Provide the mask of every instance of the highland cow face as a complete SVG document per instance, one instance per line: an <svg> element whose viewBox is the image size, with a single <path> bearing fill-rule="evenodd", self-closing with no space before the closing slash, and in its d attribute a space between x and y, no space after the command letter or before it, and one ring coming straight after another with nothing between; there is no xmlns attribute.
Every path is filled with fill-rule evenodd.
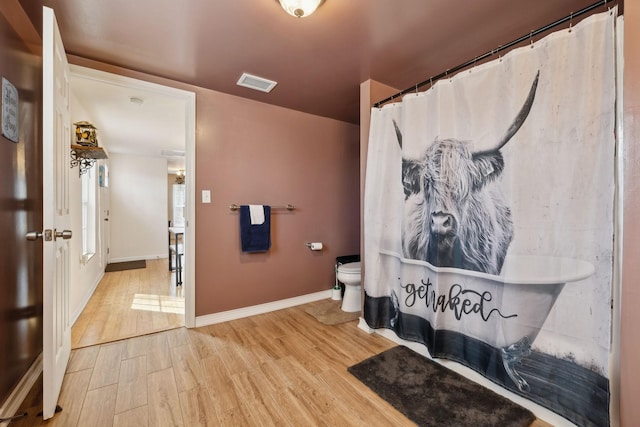
<svg viewBox="0 0 640 427"><path fill-rule="evenodd" d="M501 141L491 150L473 153L468 150L467 142L451 139L437 140L429 146L421 160L402 159L402 179L405 197L405 225L403 233L403 248L405 257L426 261L436 266L462 268L498 274L513 236L511 213L494 184L504 170L504 161L500 150L524 123L533 102L538 80L536 75L525 104ZM402 134L394 120L398 142L402 148Z"/></svg>

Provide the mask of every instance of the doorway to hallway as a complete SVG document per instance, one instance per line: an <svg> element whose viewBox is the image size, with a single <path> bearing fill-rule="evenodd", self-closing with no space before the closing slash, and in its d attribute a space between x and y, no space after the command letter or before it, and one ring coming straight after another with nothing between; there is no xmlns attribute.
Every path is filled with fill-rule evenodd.
<svg viewBox="0 0 640 427"><path fill-rule="evenodd" d="M182 249L182 286L176 286L176 272L169 269L168 261L166 204L167 178L177 170L195 176L195 93L82 67L72 66L72 92L77 90L77 97L84 101L87 115L99 122L101 135L109 157L108 172L105 176L109 184L100 187L109 193L109 201L100 212L99 224L108 225L101 234L101 242L108 242L105 253L100 254L103 264L146 259L147 268L104 273L102 278L83 280L87 284L93 280L95 290L83 306L77 306L75 311L77 318L72 329L72 347L77 348L195 324L193 296L193 267L189 261L193 259L194 211L193 180L187 180L185 187L184 214L185 224ZM113 127L105 117L116 109L116 99L129 99L128 94L135 94L131 98L144 100L143 105L132 104L137 110L128 112L126 117L119 116ZM152 121L174 122L172 132L164 131L172 141L182 141L181 145L167 147L157 135ZM126 137L118 133L108 133L114 127L121 133L127 122L139 113L143 115L134 121ZM175 157L181 157L181 166L174 165ZM82 299L82 295L76 293L75 301Z"/></svg>

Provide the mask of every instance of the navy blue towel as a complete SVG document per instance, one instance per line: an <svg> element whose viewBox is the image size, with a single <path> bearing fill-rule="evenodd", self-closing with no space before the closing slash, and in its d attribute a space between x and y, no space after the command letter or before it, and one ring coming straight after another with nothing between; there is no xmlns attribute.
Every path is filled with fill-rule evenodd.
<svg viewBox="0 0 640 427"><path fill-rule="evenodd" d="M251 220L249 206L247 205L240 205L240 224L241 246L243 252L265 252L271 247L270 230L270 206L264 205L264 214L265 220L263 224L257 225L252 225Z"/></svg>

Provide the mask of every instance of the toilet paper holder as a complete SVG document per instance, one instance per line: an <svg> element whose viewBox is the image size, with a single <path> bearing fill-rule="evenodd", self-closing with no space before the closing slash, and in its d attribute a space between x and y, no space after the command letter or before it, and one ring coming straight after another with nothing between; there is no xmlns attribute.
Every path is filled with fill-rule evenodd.
<svg viewBox="0 0 640 427"><path fill-rule="evenodd" d="M323 248L323 244L320 242L306 242L305 245L307 247L313 251L321 251Z"/></svg>

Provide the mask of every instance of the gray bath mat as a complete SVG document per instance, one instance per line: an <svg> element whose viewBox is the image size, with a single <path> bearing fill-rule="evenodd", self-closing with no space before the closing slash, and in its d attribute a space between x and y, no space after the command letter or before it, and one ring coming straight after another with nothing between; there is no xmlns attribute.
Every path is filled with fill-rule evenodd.
<svg viewBox="0 0 640 427"><path fill-rule="evenodd" d="M374 356L348 368L349 372L410 419L421 426L494 427L527 427L536 419L533 413L509 400L403 346L398 346Z"/></svg>

